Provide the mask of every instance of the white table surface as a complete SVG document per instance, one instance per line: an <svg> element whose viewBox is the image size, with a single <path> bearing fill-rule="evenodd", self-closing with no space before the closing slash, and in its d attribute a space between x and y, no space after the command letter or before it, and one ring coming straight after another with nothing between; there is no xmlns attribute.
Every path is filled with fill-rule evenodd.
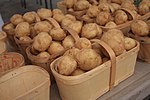
<svg viewBox="0 0 150 100"><path fill-rule="evenodd" d="M4 22L3 21L0 13L0 32L2 30L2 26Z"/></svg>

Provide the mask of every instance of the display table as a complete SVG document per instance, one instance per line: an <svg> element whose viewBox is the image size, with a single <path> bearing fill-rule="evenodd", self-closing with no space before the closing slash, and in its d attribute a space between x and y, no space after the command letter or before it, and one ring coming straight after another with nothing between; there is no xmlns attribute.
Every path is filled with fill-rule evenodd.
<svg viewBox="0 0 150 100"><path fill-rule="evenodd" d="M98 100L141 100L148 96L150 93L150 64L145 63L141 62L137 62L136 65L135 71L134 75L129 78L126 80L122 82L111 91L108 92L99 98ZM51 87L51 100L61 100L60 98L56 84L53 84Z"/></svg>

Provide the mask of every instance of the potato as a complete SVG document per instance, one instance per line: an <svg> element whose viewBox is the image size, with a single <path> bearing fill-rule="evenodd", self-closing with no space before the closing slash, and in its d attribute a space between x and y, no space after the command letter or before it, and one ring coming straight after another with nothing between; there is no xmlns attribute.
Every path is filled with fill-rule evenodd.
<svg viewBox="0 0 150 100"><path fill-rule="evenodd" d="M15 14L10 18L10 22L14 25L16 26L17 25L20 23L24 22L22 15L18 14Z"/></svg>
<svg viewBox="0 0 150 100"><path fill-rule="evenodd" d="M8 23L10 24L7 24L2 28L4 32L5 31L7 34L11 35L14 35L15 34L14 29L15 31L15 27L12 23Z"/></svg>
<svg viewBox="0 0 150 100"><path fill-rule="evenodd" d="M83 23L79 21L74 21L76 22L71 23L68 27L77 32L78 35L81 31Z"/></svg>
<svg viewBox="0 0 150 100"><path fill-rule="evenodd" d="M65 17L65 18L69 19L73 21L76 21L76 17L70 14L66 14Z"/></svg>
<svg viewBox="0 0 150 100"><path fill-rule="evenodd" d="M102 63L102 61L101 56L96 53L93 49L83 49L78 53L77 54L76 58L80 69L87 71L92 69L96 67Z"/></svg>
<svg viewBox="0 0 150 100"><path fill-rule="evenodd" d="M113 22L113 21L109 21L111 22L106 23L105 27L113 28L117 27L116 23Z"/></svg>
<svg viewBox="0 0 150 100"><path fill-rule="evenodd" d="M137 20L132 23L131 24L131 28L132 32L136 35L143 36L145 36L149 34L149 28L147 24L145 24L147 23L141 20Z"/></svg>
<svg viewBox="0 0 150 100"><path fill-rule="evenodd" d="M24 37L20 37L19 40L27 42L29 41L33 41L32 40L29 36L22 36Z"/></svg>
<svg viewBox="0 0 150 100"><path fill-rule="evenodd" d="M121 5L122 8L126 8L130 10L137 10L135 6L132 2L133 1L127 0L125 1L123 1Z"/></svg>
<svg viewBox="0 0 150 100"><path fill-rule="evenodd" d="M80 75L86 72L78 68L71 74L71 76L75 76Z"/></svg>
<svg viewBox="0 0 150 100"><path fill-rule="evenodd" d="M63 56L58 60L57 65L58 73L62 74L63 75L70 75L77 67L77 63L72 57L68 56Z"/></svg>
<svg viewBox="0 0 150 100"><path fill-rule="evenodd" d="M95 52L96 50L96 54L97 52L102 58L104 56L102 50L101 51L102 47L97 43L92 43L92 48Z"/></svg>
<svg viewBox="0 0 150 100"><path fill-rule="evenodd" d="M70 35L69 35L66 37L65 38L62 42L64 48L72 48L74 46L75 42L74 38Z"/></svg>
<svg viewBox="0 0 150 100"><path fill-rule="evenodd" d="M127 14L123 11L121 10L117 10L115 13L115 22L117 25L122 24L126 22L127 22L128 18Z"/></svg>
<svg viewBox="0 0 150 100"><path fill-rule="evenodd" d="M126 50L130 50L136 46L136 44L135 40L131 38L125 37L125 48Z"/></svg>
<svg viewBox="0 0 150 100"><path fill-rule="evenodd" d="M34 28L34 25L36 24L30 24L30 37L33 38L36 36L38 35L36 34L38 34Z"/></svg>
<svg viewBox="0 0 150 100"><path fill-rule="evenodd" d="M110 46L115 53L116 55L117 56L121 54L125 51L125 43L124 36L122 32L123 31L121 31L117 29L111 29L109 30L103 34L101 40L103 41Z"/></svg>
<svg viewBox="0 0 150 100"><path fill-rule="evenodd" d="M109 13L110 12L110 8L108 3L100 3L98 6L100 11L108 12Z"/></svg>
<svg viewBox="0 0 150 100"><path fill-rule="evenodd" d="M49 48L48 49L48 53L52 55L52 54L56 54L61 52L65 49L64 48L60 43L56 42L53 41Z"/></svg>
<svg viewBox="0 0 150 100"><path fill-rule="evenodd" d="M69 14L66 14L68 15L64 15L66 16L62 19L61 24L62 27L67 26L68 26L73 23L74 23L75 20L76 22L76 18L73 16Z"/></svg>
<svg viewBox="0 0 150 100"><path fill-rule="evenodd" d="M50 9L42 8L40 9L39 10L38 8L37 13L42 20L46 19L47 18L52 16L52 11Z"/></svg>
<svg viewBox="0 0 150 100"><path fill-rule="evenodd" d="M27 22L31 24L35 22L36 20L35 12L31 11L33 12L28 12L23 15L23 19Z"/></svg>
<svg viewBox="0 0 150 100"><path fill-rule="evenodd" d="M88 15L84 15L80 18L87 23L93 23L94 21L94 19L89 17Z"/></svg>
<svg viewBox="0 0 150 100"><path fill-rule="evenodd" d="M98 8L98 6L94 5L92 7L91 5L87 11L87 15L90 17L96 17L99 13L100 12Z"/></svg>
<svg viewBox="0 0 150 100"><path fill-rule="evenodd" d="M79 10L84 10L88 8L89 8L90 4L88 1L84 0L78 0L74 5L74 10L81 11Z"/></svg>
<svg viewBox="0 0 150 100"><path fill-rule="evenodd" d="M82 28L81 36L89 39L96 37L97 35L101 36L102 33L102 29L95 23L88 23L90 24L85 24Z"/></svg>
<svg viewBox="0 0 150 100"><path fill-rule="evenodd" d="M64 14L54 14L53 17L58 23L61 23L62 19L65 17Z"/></svg>
<svg viewBox="0 0 150 100"><path fill-rule="evenodd" d="M15 30L15 34L19 39L21 37L30 35L30 27L29 23L25 22L21 22L23 23L19 23L16 27Z"/></svg>
<svg viewBox="0 0 150 100"><path fill-rule="evenodd" d="M96 18L96 23L100 25L105 25L106 23L110 21L111 17L110 13L106 12L100 12Z"/></svg>
<svg viewBox="0 0 150 100"><path fill-rule="evenodd" d="M47 32L48 33L52 28L53 27L49 22L45 21L39 21L41 22L37 22L34 26L35 32L38 33L43 32Z"/></svg>
<svg viewBox="0 0 150 100"><path fill-rule="evenodd" d="M77 48L72 48L68 50L63 54L69 56L75 59L76 59L76 56L78 52L79 52L81 51Z"/></svg>
<svg viewBox="0 0 150 100"><path fill-rule="evenodd" d="M52 40L51 36L47 33L46 32L42 32L40 33L35 37L34 38L33 45L34 49L40 51L40 52L44 51L48 49L52 41Z"/></svg>
<svg viewBox="0 0 150 100"><path fill-rule="evenodd" d="M66 37L66 33L62 30L64 29L58 28L53 28L50 32L50 34L52 38L52 39L58 41L56 40L60 41L62 40Z"/></svg>
<svg viewBox="0 0 150 100"><path fill-rule="evenodd" d="M49 61L50 58L50 54L49 53L44 51L44 52L39 53L39 54L36 56L44 59L48 59Z"/></svg>
<svg viewBox="0 0 150 100"><path fill-rule="evenodd" d="M75 2L74 1L76 0L64 0L64 4L65 4L67 8L72 8L73 7Z"/></svg>
<svg viewBox="0 0 150 100"><path fill-rule="evenodd" d="M79 49L88 49L92 47L91 44L90 40L89 40L86 38L81 38L75 43L75 47Z"/></svg>
<svg viewBox="0 0 150 100"><path fill-rule="evenodd" d="M144 15L150 12L150 6L146 3L140 3L139 8L138 6L139 12L140 15Z"/></svg>
<svg viewBox="0 0 150 100"><path fill-rule="evenodd" d="M122 7L118 4L116 3L112 3L110 4L114 9L115 11L121 8Z"/></svg>

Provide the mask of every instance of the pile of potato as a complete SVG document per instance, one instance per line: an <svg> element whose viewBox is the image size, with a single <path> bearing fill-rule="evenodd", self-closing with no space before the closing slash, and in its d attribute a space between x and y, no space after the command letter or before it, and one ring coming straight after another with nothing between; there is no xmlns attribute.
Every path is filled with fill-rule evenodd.
<svg viewBox="0 0 150 100"><path fill-rule="evenodd" d="M117 23L107 19L113 19L111 9L105 9L110 6L104 6L110 4L104 0L99 2L98 5L96 0L89 0L91 1L83 0L79 0L74 3L70 2L76 0L64 0L65 3L70 10L72 7L78 11L87 9L86 16L88 16L95 19L97 23L93 22L85 23L79 20L74 16L70 14L64 14L61 10L57 9L52 10L43 8L37 10L37 12L28 12L23 15L17 14L13 15L10 20L10 23L5 25L2 29L7 33L15 36L21 41L27 42L28 41L33 41L31 46L30 51L34 56L49 60L59 54L65 52L59 60L57 64L57 70L59 74L66 75L78 75L90 70L96 67L109 60L109 56L105 49L98 44L90 41L92 39L100 39L110 46L114 52L116 56L117 56L129 50L130 50L136 46L136 41L130 38L124 37L122 31L115 29L110 29L107 31L103 32L100 25L106 25L111 27L117 25ZM129 17L125 11L120 9L120 6L117 2L115 5L119 6L113 13L119 13L119 15L127 15L127 20ZM97 10L99 13L91 11L96 11L89 7L99 8ZM90 4L93 3L93 5ZM117 20L120 21L122 20Z"/></svg>
<svg viewBox="0 0 150 100"><path fill-rule="evenodd" d="M94 22L102 26L108 27L112 28L117 26L118 25L125 23L131 20L135 19L139 16L144 15L150 11L150 1L148 0L143 0L137 8L134 4L134 0L64 0L62 1L57 4L62 5L63 5L66 7L67 11L67 13L70 13L76 16L78 19L83 21L87 23L92 22Z"/></svg>

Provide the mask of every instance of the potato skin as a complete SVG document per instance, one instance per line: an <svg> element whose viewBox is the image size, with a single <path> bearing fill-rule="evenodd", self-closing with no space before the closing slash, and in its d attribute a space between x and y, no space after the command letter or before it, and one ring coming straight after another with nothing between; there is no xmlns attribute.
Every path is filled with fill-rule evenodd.
<svg viewBox="0 0 150 100"><path fill-rule="evenodd" d="M53 40L59 41L63 40L66 36L66 33L62 30L64 29L58 28L53 28L50 32L50 34Z"/></svg>
<svg viewBox="0 0 150 100"><path fill-rule="evenodd" d="M96 37L98 34L100 38L101 34L102 36L102 29L95 23L88 23L90 24L85 24L82 28L81 36L89 39Z"/></svg>
<svg viewBox="0 0 150 100"><path fill-rule="evenodd" d="M69 56L75 59L76 59L77 52L78 53L81 51L77 48L73 48L68 50L63 54Z"/></svg>
<svg viewBox="0 0 150 100"><path fill-rule="evenodd" d="M37 57L49 59L50 58L50 54L49 53L44 51L44 52L39 53L37 56Z"/></svg>
<svg viewBox="0 0 150 100"><path fill-rule="evenodd" d="M74 38L70 35L69 35L66 37L65 38L62 42L64 48L72 48L74 46L75 42Z"/></svg>
<svg viewBox="0 0 150 100"><path fill-rule="evenodd" d="M35 37L34 38L33 44L33 48L41 52L46 50L46 48L47 50L50 45L52 41L52 40L51 36L47 33L46 32L42 32L40 33Z"/></svg>
<svg viewBox="0 0 150 100"><path fill-rule="evenodd" d="M22 22L24 22L22 15L18 14L14 14L10 19L10 22L14 25L16 26L17 25Z"/></svg>
<svg viewBox="0 0 150 100"><path fill-rule="evenodd" d="M124 36L122 32L123 31L121 31L117 29L111 29L109 30L103 34L101 40L103 41L110 46L115 53L116 55L117 56L121 54L125 51L125 43Z"/></svg>
<svg viewBox="0 0 150 100"><path fill-rule="evenodd" d="M34 23L36 20L35 13L33 12L28 12L23 15L23 19L30 24Z"/></svg>
<svg viewBox="0 0 150 100"><path fill-rule="evenodd" d="M14 35L15 34L14 29L15 31L15 27L12 23L8 23L10 24L6 24L3 28L3 32L4 30L7 34L11 35Z"/></svg>
<svg viewBox="0 0 150 100"><path fill-rule="evenodd" d="M111 22L106 23L105 27L114 28L117 26L116 23L113 22L113 21L109 21Z"/></svg>
<svg viewBox="0 0 150 100"><path fill-rule="evenodd" d="M100 12L96 18L96 23L102 26L103 25L104 25L108 22L110 21L111 17L110 13L106 12Z"/></svg>
<svg viewBox="0 0 150 100"><path fill-rule="evenodd" d="M52 16L52 11L50 9L42 8L40 9L39 10L38 8L37 13L41 19L42 20L46 19L47 18Z"/></svg>
<svg viewBox="0 0 150 100"><path fill-rule="evenodd" d="M58 73L63 74L61 75L66 75L66 76L71 74L77 67L77 63L72 57L68 56L62 56L59 60L57 64Z"/></svg>
<svg viewBox="0 0 150 100"><path fill-rule="evenodd" d="M87 15L90 17L96 17L99 13L100 12L98 8L98 6L94 5L92 7L91 5L87 11Z"/></svg>
<svg viewBox="0 0 150 100"><path fill-rule="evenodd" d="M86 38L81 38L75 43L75 47L79 49L84 49L82 48L87 49L92 48L91 42Z"/></svg>
<svg viewBox="0 0 150 100"><path fill-rule="evenodd" d="M102 63L102 61L101 56L96 53L93 49L83 49L78 53L77 54L76 58L80 69L87 71L92 69L96 67Z"/></svg>
<svg viewBox="0 0 150 100"><path fill-rule="evenodd" d="M150 6L148 4L144 3L140 3L139 8L138 6L139 10L139 14L141 15L144 15L148 13L149 11L150 13ZM150 3L150 2L149 1L149 3Z"/></svg>
<svg viewBox="0 0 150 100"><path fill-rule="evenodd" d="M147 24L145 24L147 23L141 20L137 20L132 23L131 24L131 28L132 32L136 35L143 36L145 36L149 34L149 28Z"/></svg>
<svg viewBox="0 0 150 100"><path fill-rule="evenodd" d="M135 40L131 38L125 37L125 48L126 50L130 50L136 46L136 41Z"/></svg>
<svg viewBox="0 0 150 100"><path fill-rule="evenodd" d="M24 41L32 41L32 39L28 36L22 36L24 37L20 37L19 40Z"/></svg>
<svg viewBox="0 0 150 100"><path fill-rule="evenodd" d="M87 9L88 7L89 9L90 3L88 1L84 0L81 0L77 1L74 5L74 9L78 11Z"/></svg>
<svg viewBox="0 0 150 100"><path fill-rule="evenodd" d="M53 26L49 23L46 21L39 21L41 22L37 22L34 26L34 29L36 33L44 32L48 32L47 33L51 30Z"/></svg>
<svg viewBox="0 0 150 100"><path fill-rule="evenodd" d="M117 25L122 24L126 22L127 22L128 18L127 14L123 11L121 10L117 10L115 13L115 22Z"/></svg>
<svg viewBox="0 0 150 100"><path fill-rule="evenodd" d="M75 76L80 75L86 72L78 68L71 74L71 76Z"/></svg>
<svg viewBox="0 0 150 100"><path fill-rule="evenodd" d="M82 22L79 21L75 21L68 26L68 27L72 29L77 32L78 35L81 31L82 27L82 24L83 26Z"/></svg>
<svg viewBox="0 0 150 100"><path fill-rule="evenodd" d="M64 50L64 48L60 43L56 42L53 41L48 49L48 51L51 55L54 54L60 53L60 52Z"/></svg>
<svg viewBox="0 0 150 100"><path fill-rule="evenodd" d="M16 27L15 30L15 34L19 39L21 37L30 35L30 27L29 23L25 22L21 22L23 23L19 23Z"/></svg>

